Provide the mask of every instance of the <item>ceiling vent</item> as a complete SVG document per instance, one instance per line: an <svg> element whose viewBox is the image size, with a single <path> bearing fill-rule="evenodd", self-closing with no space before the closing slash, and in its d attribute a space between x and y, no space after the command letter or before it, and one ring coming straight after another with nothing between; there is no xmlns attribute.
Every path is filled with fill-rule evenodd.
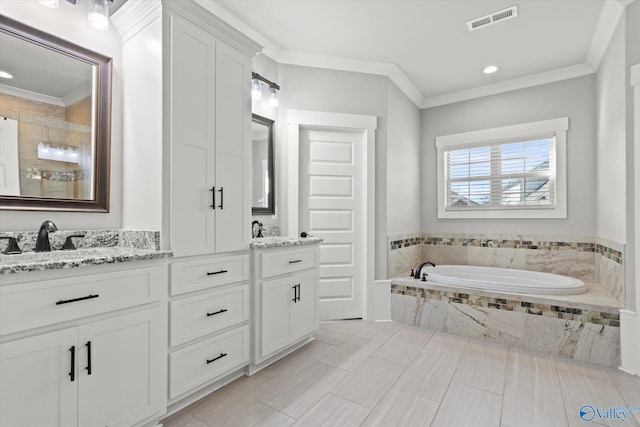
<svg viewBox="0 0 640 427"><path fill-rule="evenodd" d="M512 7L502 10L496 12L488 15L477 18L467 22L467 26L469 31L473 31L496 23L502 21L512 18L517 17L517 6L512 6Z"/></svg>

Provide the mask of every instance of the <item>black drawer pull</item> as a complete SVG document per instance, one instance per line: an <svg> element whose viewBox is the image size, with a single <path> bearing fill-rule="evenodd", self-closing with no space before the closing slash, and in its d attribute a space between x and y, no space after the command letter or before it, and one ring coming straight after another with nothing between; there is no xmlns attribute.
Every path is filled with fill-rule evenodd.
<svg viewBox="0 0 640 427"><path fill-rule="evenodd" d="M87 348L87 364L86 368L88 375L91 375L92 373L92 364L91 345L91 341L89 341L85 344Z"/></svg>
<svg viewBox="0 0 640 427"><path fill-rule="evenodd" d="M289 261L289 264L299 263L303 261L304 260L299 259L297 260L295 260Z"/></svg>
<svg viewBox="0 0 640 427"><path fill-rule="evenodd" d="M229 311L226 309L222 309L220 310L215 312L209 313L207 313L207 317L223 313Z"/></svg>
<svg viewBox="0 0 640 427"><path fill-rule="evenodd" d="M216 203L215 190L216 192L215 187L216 186L212 187L210 191L212 191L212 205L209 206L214 210L216 209Z"/></svg>
<svg viewBox="0 0 640 427"><path fill-rule="evenodd" d="M229 272L226 270L219 270L221 271L211 272L207 272L207 274L208 276L213 275L221 274Z"/></svg>
<svg viewBox="0 0 640 427"><path fill-rule="evenodd" d="M71 383L72 382L75 381L75 346L72 346L69 350L71 354L71 369L69 374Z"/></svg>
<svg viewBox="0 0 640 427"><path fill-rule="evenodd" d="M222 186L219 191L220 193L220 205L218 206L222 211L223 209L224 201L224 197L223 188Z"/></svg>
<svg viewBox="0 0 640 427"><path fill-rule="evenodd" d="M301 287L300 289L300 284L298 284L296 285L297 289L297 297L296 295L297 301L300 301L301 289L300 291Z"/></svg>
<svg viewBox="0 0 640 427"><path fill-rule="evenodd" d="M227 356L227 353L221 353L220 355L212 359L209 359L205 362L208 364L209 364L226 356Z"/></svg>
<svg viewBox="0 0 640 427"><path fill-rule="evenodd" d="M91 299L97 298L100 296L97 294L93 295L90 295L83 297L76 298L67 300L60 300L56 302L56 305L60 305L70 303Z"/></svg>
<svg viewBox="0 0 640 427"><path fill-rule="evenodd" d="M293 285L295 286L292 286L292 288L294 291L294 296L292 300L295 304L297 301L297 285Z"/></svg>

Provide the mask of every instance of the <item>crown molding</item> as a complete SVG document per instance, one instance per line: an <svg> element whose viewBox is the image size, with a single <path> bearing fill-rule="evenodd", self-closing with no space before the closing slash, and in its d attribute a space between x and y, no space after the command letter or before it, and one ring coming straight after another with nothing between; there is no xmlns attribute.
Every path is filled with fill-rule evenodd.
<svg viewBox="0 0 640 427"><path fill-rule="evenodd" d="M609 1L605 1L598 21L586 60L587 64L597 71L606 52L608 46L611 40L619 22L624 13L625 7L632 2Z"/></svg>
<svg viewBox="0 0 640 427"><path fill-rule="evenodd" d="M37 102L49 104L62 107L66 106L62 99L52 96L42 94L10 86L4 84L0 84L0 93L13 96L31 100Z"/></svg>
<svg viewBox="0 0 640 427"><path fill-rule="evenodd" d="M111 18L112 22L117 29L121 36L123 44L152 22L161 17L162 13L162 4L161 0L139 0L137 1L128 1L121 7L117 10Z"/></svg>
<svg viewBox="0 0 640 427"><path fill-rule="evenodd" d="M555 82L579 77L595 73L594 69L585 63L577 65L571 66L527 76L493 84L481 86L469 89L427 98L425 98L421 108L430 108L473 99L502 93L526 88Z"/></svg>
<svg viewBox="0 0 640 427"><path fill-rule="evenodd" d="M424 98L412 82L400 68L397 64L383 62L362 60L325 55L321 55L285 50L283 50L277 62L284 64L313 67L316 68L338 70L386 76L398 86L403 93L419 107L422 105Z"/></svg>

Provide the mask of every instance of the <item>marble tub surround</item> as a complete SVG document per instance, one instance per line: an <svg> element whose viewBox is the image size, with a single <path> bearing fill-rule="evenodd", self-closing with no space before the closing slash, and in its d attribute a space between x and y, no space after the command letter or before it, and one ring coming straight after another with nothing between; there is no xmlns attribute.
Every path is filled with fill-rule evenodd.
<svg viewBox="0 0 640 427"><path fill-rule="evenodd" d="M609 366L618 366L620 357L619 320L618 308L620 304L596 283L589 283L589 290L586 294L567 296L547 296L505 293L452 287L430 282L422 282L409 279L393 279L391 290L391 313L393 321L405 324L478 339Z"/></svg>
<svg viewBox="0 0 640 427"><path fill-rule="evenodd" d="M588 282L598 282L621 303L624 303L625 288L624 271L624 261L625 245L597 237L580 236L505 235L499 234L443 233L423 232L400 236L389 236L388 255L388 277L408 277L410 270L423 261L430 261L436 264L451 265L471 265L519 269L552 273L573 277ZM417 235L421 236L422 242L419 256L417 253L415 240Z"/></svg>
<svg viewBox="0 0 640 427"><path fill-rule="evenodd" d="M305 238L278 236L269 236L271 237L256 238L252 239L250 246L251 249L266 249L270 248L294 246L309 245L323 242L322 238L309 237Z"/></svg>
<svg viewBox="0 0 640 427"><path fill-rule="evenodd" d="M104 248L115 247L137 249L160 250L160 232L155 231L113 229L111 230L61 230L49 233L49 239L52 251L61 250L67 237L71 235L84 235L84 237L72 239L77 249ZM19 246L23 252L33 252L39 231L27 231L25 232L0 232L0 236L15 237ZM0 251L5 251L7 240L0 240Z"/></svg>
<svg viewBox="0 0 640 427"><path fill-rule="evenodd" d="M401 234L388 236L388 244L387 271L388 277L399 277L408 276L411 270L417 266L422 260L422 241L423 243L422 233L418 232L417 233Z"/></svg>

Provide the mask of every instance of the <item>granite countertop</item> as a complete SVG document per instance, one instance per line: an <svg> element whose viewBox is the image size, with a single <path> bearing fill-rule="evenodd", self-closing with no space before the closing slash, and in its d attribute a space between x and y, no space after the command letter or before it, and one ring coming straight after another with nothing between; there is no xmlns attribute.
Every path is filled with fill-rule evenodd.
<svg viewBox="0 0 640 427"><path fill-rule="evenodd" d="M11 274L25 272L64 269L87 266L167 258L173 255L168 251L120 247L107 247L105 248L88 248L69 251L35 252L25 252L21 254L11 255L0 254L0 275Z"/></svg>
<svg viewBox="0 0 640 427"><path fill-rule="evenodd" d="M274 236L258 238L253 238L250 247L252 249L264 249L280 247L296 246L317 244L323 242L323 239L311 237L303 238L292 237Z"/></svg>

